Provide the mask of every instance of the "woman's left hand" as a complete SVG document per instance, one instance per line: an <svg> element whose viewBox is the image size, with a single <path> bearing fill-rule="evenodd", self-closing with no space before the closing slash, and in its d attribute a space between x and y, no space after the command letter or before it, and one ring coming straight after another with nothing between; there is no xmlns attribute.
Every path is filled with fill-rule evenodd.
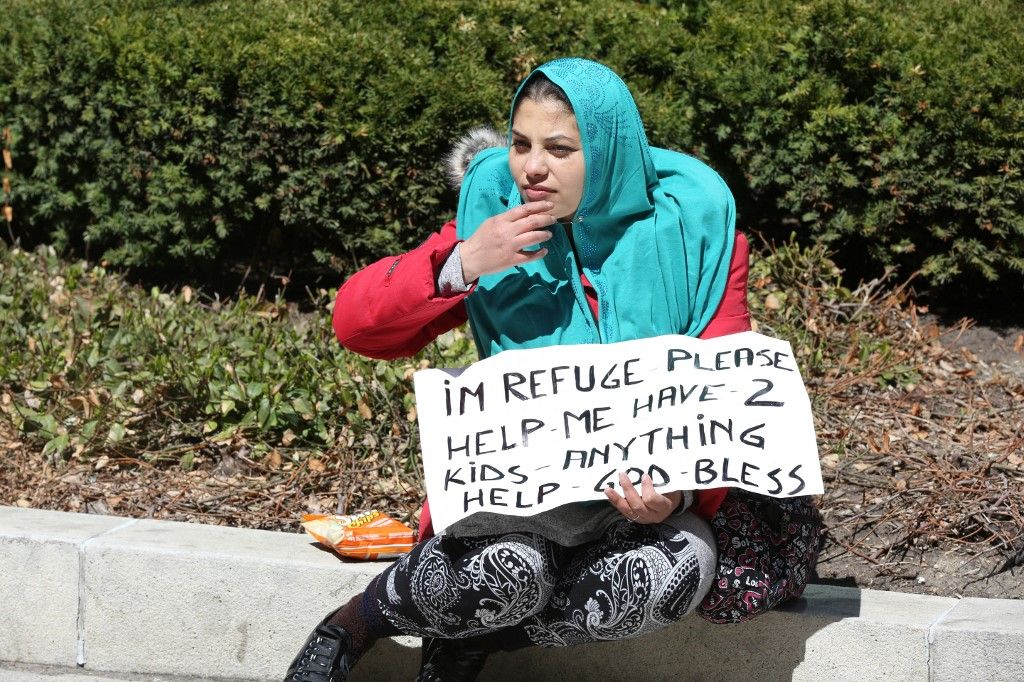
<svg viewBox="0 0 1024 682"><path fill-rule="evenodd" d="M622 496L610 487L605 490L606 495L611 503L630 521L643 524L654 524L662 522L676 510L682 498L682 491L677 491L661 494L656 491L649 475L644 474L641 479L641 494L637 491L625 473L620 472L619 481L624 493Z"/></svg>

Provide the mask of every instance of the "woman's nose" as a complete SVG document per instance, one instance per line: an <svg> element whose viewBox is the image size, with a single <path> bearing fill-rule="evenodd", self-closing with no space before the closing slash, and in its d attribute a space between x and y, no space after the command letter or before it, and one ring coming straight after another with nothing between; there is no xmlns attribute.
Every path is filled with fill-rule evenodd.
<svg viewBox="0 0 1024 682"><path fill-rule="evenodd" d="M546 175L547 171L546 161L542 153L531 153L526 160L526 163L524 169L528 176L541 176Z"/></svg>

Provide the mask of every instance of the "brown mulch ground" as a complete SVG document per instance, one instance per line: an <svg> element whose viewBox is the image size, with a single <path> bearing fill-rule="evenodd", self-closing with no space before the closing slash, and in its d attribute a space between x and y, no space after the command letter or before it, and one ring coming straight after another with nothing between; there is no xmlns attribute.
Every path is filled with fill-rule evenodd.
<svg viewBox="0 0 1024 682"><path fill-rule="evenodd" d="M886 362L911 363L921 378L916 386L882 387L877 380L878 366L859 374L838 371L808 381L808 389L816 398L816 419L827 491L820 504L829 530L818 568L821 582L955 596L1024 597L1024 337L1015 331L995 335L1002 345L994 350L991 330L972 330L968 324L949 330L917 317L916 309L897 297L872 302L884 307L877 332L906 348ZM380 476L384 462L307 459L296 465L277 452L255 462L242 441L197 449L192 471L181 471L176 453L148 463L135 458L102 457L91 461L50 462L41 457L38 447L23 444L4 420L0 421L0 504L294 531L301 513L313 511L351 511L379 507L413 524L421 495L413 481Z"/></svg>
<svg viewBox="0 0 1024 682"><path fill-rule="evenodd" d="M846 457L822 453L827 492L822 507L830 535L817 569L826 582L853 582L862 586L954 596L1024 598L1024 339L1019 330L979 330L966 323L942 331L933 321L920 324L915 319L911 327L919 330L924 361L917 363L922 381L910 390L894 389L839 393L818 414L818 440L849 443Z"/></svg>
<svg viewBox="0 0 1024 682"><path fill-rule="evenodd" d="M377 463L364 461L357 465L343 461L306 460L297 466L275 454L258 461L249 458L246 445L237 443L197 451L191 471L182 471L176 458L148 463L137 458L101 456L94 461L53 463L40 455L39 448L20 441L5 421L0 421L0 489L0 504L91 513L161 519L276 530L299 531L299 518L303 513L329 511L343 513L370 508L385 509L407 523L415 523L421 493L398 479L381 479Z"/></svg>

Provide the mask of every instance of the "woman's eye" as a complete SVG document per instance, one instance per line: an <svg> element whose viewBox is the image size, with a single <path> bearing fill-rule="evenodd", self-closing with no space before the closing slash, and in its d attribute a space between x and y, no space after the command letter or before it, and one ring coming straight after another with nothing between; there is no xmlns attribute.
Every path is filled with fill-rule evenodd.
<svg viewBox="0 0 1024 682"><path fill-rule="evenodd" d="M556 156L560 157L564 157L571 153L575 151L575 149L570 147L562 146L555 146L550 148L550 151Z"/></svg>
<svg viewBox="0 0 1024 682"><path fill-rule="evenodd" d="M521 151L526 151L529 149L529 145L526 141L520 140L515 140L513 143L513 147L518 151L523 152Z"/></svg>

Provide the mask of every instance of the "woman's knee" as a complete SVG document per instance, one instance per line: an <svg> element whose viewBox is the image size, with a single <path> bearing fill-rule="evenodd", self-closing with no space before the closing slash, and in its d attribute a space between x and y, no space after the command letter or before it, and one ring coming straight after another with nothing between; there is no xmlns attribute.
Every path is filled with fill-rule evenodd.
<svg viewBox="0 0 1024 682"><path fill-rule="evenodd" d="M709 588L714 574L715 554L710 533L699 524L682 527L678 525L638 529L628 540L623 538L607 547L598 548L570 572L564 587L551 603L560 605L558 620L586 624L579 636L596 640L632 637L669 625L695 609Z"/></svg>
<svg viewBox="0 0 1024 682"><path fill-rule="evenodd" d="M703 579L701 563L692 549L681 547L677 543L670 554L665 546L657 547L648 546L629 551L618 557L608 581L612 585L628 585L630 589L621 589L610 593L619 603L610 608L630 615L625 619L635 622L638 627L637 634L666 625L681 618L694 609L699 602L698 596Z"/></svg>
<svg viewBox="0 0 1024 682"><path fill-rule="evenodd" d="M388 572L378 591L392 621L400 618L419 625L419 630L434 636L460 637L514 625L543 609L551 597L554 581L553 546L542 538L528 534L509 534L485 538L454 538L442 536L431 539L414 550L407 561L398 562L397 570Z"/></svg>
<svg viewBox="0 0 1024 682"><path fill-rule="evenodd" d="M455 571L457 587L473 595L479 605L476 614L483 626L502 627L514 624L540 611L550 599L554 588L556 567L550 543L540 536L529 534L510 534L483 545L460 561Z"/></svg>

